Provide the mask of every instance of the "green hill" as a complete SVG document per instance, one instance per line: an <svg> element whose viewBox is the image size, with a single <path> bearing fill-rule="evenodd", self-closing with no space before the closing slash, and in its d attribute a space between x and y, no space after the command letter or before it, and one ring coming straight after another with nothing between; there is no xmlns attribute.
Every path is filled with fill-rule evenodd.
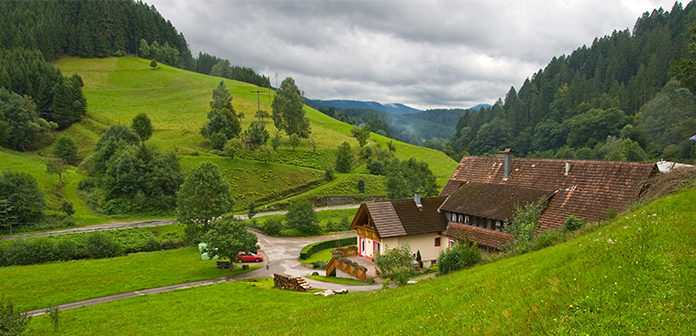
<svg viewBox="0 0 696 336"><path fill-rule="evenodd" d="M216 162L231 185L237 210L243 210L251 200L263 200L263 204L272 204L291 196L316 199L331 196L354 196L363 197L387 195L381 177L365 176L368 191L361 195L349 184L356 185L359 174L366 172L363 164L356 164L351 174L337 174L337 179L328 183L323 179L325 169L333 165L336 146L347 140L356 152L359 147L356 139L350 136L351 125L340 122L306 106L306 115L311 121L312 133L317 143L316 152L306 139L293 151L286 136L274 159L266 163L255 161L252 152L234 160L210 154L207 140L200 135L199 130L206 122L213 90L222 79L233 96L232 103L236 111L245 114L241 125L245 130L255 118L257 107L257 95L254 91L260 90L260 109L270 114L274 92L246 83L204 75L160 64L157 70L150 69L150 61L132 57L93 59L65 57L55 63L65 75L79 74L84 80L83 92L88 102L88 116L63 131L77 143L79 157L84 159L93 153L94 147L103 132L111 125L120 124L130 125L132 118L139 113L146 113L152 121L155 131L149 142L164 152L174 151L180 156L182 166L186 172L206 160ZM77 211L74 216L79 226L112 219L135 219L143 216L128 216L110 217L93 213L76 193L77 182L84 177L79 169L71 171L68 177L69 182L61 190L56 177L45 174L44 158L51 155L52 145L32 153L21 153L5 150L1 154L9 159L0 163L0 169L18 170L17 162L22 162L22 169L37 178L40 186L47 196L48 209L59 211L61 197L74 202ZM440 186L444 185L458 164L440 152L395 141L396 157L404 160L412 157L428 162ZM385 144L392 140L373 133L370 144ZM272 121L268 117L263 121L270 133L276 132Z"/></svg>
<svg viewBox="0 0 696 336"><path fill-rule="evenodd" d="M696 249L696 189L662 198L636 211L626 214L599 230L557 246L473 268L405 287L390 290L325 297L274 289L269 279L213 285L113 302L63 312L61 331L71 335L125 334L152 335L172 333L218 335L238 334L253 335L295 335L360 334L377 333L391 335L452 334L483 335L688 335L695 333L696 313L694 306L696 261L693 254ZM36 334L53 333L48 317L42 315L31 322ZM253 312L254 316L237 312Z"/></svg>

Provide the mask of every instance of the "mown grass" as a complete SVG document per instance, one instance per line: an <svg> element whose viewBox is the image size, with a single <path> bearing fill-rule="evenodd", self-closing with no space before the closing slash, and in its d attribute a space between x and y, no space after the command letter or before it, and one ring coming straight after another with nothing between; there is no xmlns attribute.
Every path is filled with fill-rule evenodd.
<svg viewBox="0 0 696 336"><path fill-rule="evenodd" d="M693 253L696 248L696 189L658 200L594 232L563 244L400 288L364 293L355 293L327 298L266 288L248 283L228 283L108 303L82 309L63 312L62 335L102 335L115 333L133 335L226 335L230 334L263 335L273 334L294 335L361 334L412 335L449 333L471 335L627 335L689 335L695 332L696 312L694 307L696 263ZM47 317L38 317L31 322L34 334L53 334L52 327ZM254 311L263 312L263 317L248 323L248 315L230 313L230 307L239 312Z"/></svg>
<svg viewBox="0 0 696 336"><path fill-rule="evenodd" d="M31 310L60 304L133 291L231 275L236 273L216 268L214 261L202 261L197 247L189 247L174 250L143 253L136 253L121 257L92 260L84 260L25 266L0 267L0 293L13 299L22 309ZM240 268L233 272L242 272Z"/></svg>
<svg viewBox="0 0 696 336"><path fill-rule="evenodd" d="M330 277L318 275L307 275L306 277L314 280L326 282L339 284L356 285L370 285L370 284L364 281L346 278L342 278L330 276Z"/></svg>
<svg viewBox="0 0 696 336"><path fill-rule="evenodd" d="M324 230L329 222L338 223L346 218L350 223L357 212L357 208L352 209L344 209L328 210L316 211L317 218L319 221L319 226ZM262 225L268 220L274 219L285 220L286 214L282 214L280 215L269 215L256 218L255 219L258 223Z"/></svg>
<svg viewBox="0 0 696 336"><path fill-rule="evenodd" d="M298 257L298 261L299 261L304 264L311 264L318 261L325 261L327 262L331 260L332 256L331 251L337 248L335 248L334 246L334 248L330 248L319 251L313 254L307 259L302 259ZM341 247L341 248L345 248L351 246L356 246L354 243L353 245L349 245Z"/></svg>

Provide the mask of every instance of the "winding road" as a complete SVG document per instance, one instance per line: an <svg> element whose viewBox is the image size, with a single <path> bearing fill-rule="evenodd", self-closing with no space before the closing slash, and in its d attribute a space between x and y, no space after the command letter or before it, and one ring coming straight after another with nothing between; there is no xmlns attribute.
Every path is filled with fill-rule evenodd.
<svg viewBox="0 0 696 336"><path fill-rule="evenodd" d="M272 237L258 232L252 231L257 235L260 246L259 252L264 255L264 262L260 263L261 268L247 273L161 287L146 289L58 305L60 309L64 310L94 305L112 301L146 295L168 292L180 289L203 286L217 283L237 281L263 277L272 278L274 273L285 273L290 275L303 277L315 271L323 271L311 269L297 260L301 250L306 245L321 241L355 236L355 232L309 237ZM133 223L117 223L81 228L86 230L79 231L63 230L50 232L54 234L64 234L68 233L115 229L129 227L141 227L172 224L173 220L157 220ZM382 284L364 285L352 285L328 283L305 278L307 282L315 288L339 290L344 288L350 291L370 291L380 289ZM347 206L319 208L316 211L336 209L356 208L357 204ZM46 308L26 312L32 316L44 315ZM260 214L258 216L285 213L282 211ZM21 235L22 237L40 235L45 234L35 234L33 235Z"/></svg>

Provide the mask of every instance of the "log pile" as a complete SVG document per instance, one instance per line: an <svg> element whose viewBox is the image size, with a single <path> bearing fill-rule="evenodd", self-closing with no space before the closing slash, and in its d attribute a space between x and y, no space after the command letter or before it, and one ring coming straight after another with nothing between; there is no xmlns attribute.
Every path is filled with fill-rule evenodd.
<svg viewBox="0 0 696 336"><path fill-rule="evenodd" d="M280 274L276 273L274 276L274 285L279 288L284 289L286 288L297 291L308 291L313 289L311 285L306 282L304 278L298 277L293 277L287 274L281 273Z"/></svg>

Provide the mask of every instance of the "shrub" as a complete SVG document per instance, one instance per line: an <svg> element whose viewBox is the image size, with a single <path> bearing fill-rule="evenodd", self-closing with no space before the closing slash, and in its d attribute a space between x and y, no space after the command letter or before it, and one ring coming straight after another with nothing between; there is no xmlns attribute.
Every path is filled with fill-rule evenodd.
<svg viewBox="0 0 696 336"><path fill-rule="evenodd" d="M0 299L0 332L4 335L20 335L27 329L32 317L26 312L20 312L20 310L15 308L12 300L3 296Z"/></svg>
<svg viewBox="0 0 696 336"><path fill-rule="evenodd" d="M228 140L225 134L221 132L217 132L219 133L214 133L210 138L210 144L213 149L219 150L223 150L223 149L225 145Z"/></svg>
<svg viewBox="0 0 696 336"><path fill-rule="evenodd" d="M408 243L396 248L388 249L386 253L375 256L374 263L379 270L382 278L386 280L390 279L396 282L400 286L405 285L408 281L414 260L413 259L409 244Z"/></svg>
<svg viewBox="0 0 696 336"><path fill-rule="evenodd" d="M56 243L56 248L57 260L63 261L67 261L77 259L79 255L77 243L70 239L59 239Z"/></svg>
<svg viewBox="0 0 696 336"><path fill-rule="evenodd" d="M169 250L178 248L180 244L176 239L172 238L168 238L168 239L163 240L160 246L161 249L164 250Z"/></svg>
<svg viewBox="0 0 696 336"><path fill-rule="evenodd" d="M28 265L40 262L31 244L28 240L24 239L15 239L9 244L5 250L5 253L8 265Z"/></svg>
<svg viewBox="0 0 696 336"><path fill-rule="evenodd" d="M351 166L353 161L353 154L349 145L348 142L343 142L338 148L336 154L336 160L335 164L336 168L336 171L343 173L347 173L351 170Z"/></svg>
<svg viewBox="0 0 696 336"><path fill-rule="evenodd" d="M546 230L541 232L533 241L531 247L531 251L536 251L556 244L562 239L560 232L557 230L552 229Z"/></svg>
<svg viewBox="0 0 696 336"><path fill-rule="evenodd" d="M316 261L312 263L314 269L325 269L328 264L328 262L326 261Z"/></svg>
<svg viewBox="0 0 696 336"><path fill-rule="evenodd" d="M543 210L546 205L546 198L542 197L535 203L529 203L523 208L515 205L516 212L515 210L514 220L511 222L505 221L503 227L503 231L511 235L511 241L502 248L505 250L515 249L523 253L529 250L532 241L535 237L534 234L539 226L539 219Z"/></svg>
<svg viewBox="0 0 696 336"><path fill-rule="evenodd" d="M452 248L445 251L441 251L437 263L438 271L437 275L445 275L449 273L473 266L481 260L480 250L476 242L471 242L467 237L465 240L457 239L457 243Z"/></svg>
<svg viewBox="0 0 696 336"><path fill-rule="evenodd" d="M81 191L85 191L93 188L96 187L96 182L95 178L92 177L88 177L78 182L78 187L77 189Z"/></svg>
<svg viewBox="0 0 696 336"><path fill-rule="evenodd" d="M72 201L68 201L70 202L64 200L61 204L62 211L66 213L68 216L72 216L75 212L74 208L73 203Z"/></svg>
<svg viewBox="0 0 696 336"><path fill-rule="evenodd" d="M580 219L578 218L573 215L570 215L564 222L563 228L567 231L574 231L584 226L587 222L586 218Z"/></svg>
<svg viewBox="0 0 696 336"><path fill-rule="evenodd" d="M88 235L85 244L85 252L90 258L95 259L114 257L122 255L123 251L122 247L108 236L102 232L97 231Z"/></svg>
<svg viewBox="0 0 696 336"><path fill-rule="evenodd" d="M363 179L359 179L357 183L357 188L358 192L363 193L365 193L365 181Z"/></svg>
<svg viewBox="0 0 696 336"><path fill-rule="evenodd" d="M281 232L285 228L281 219L270 219L266 220L263 226L263 231L267 234L271 236L278 236Z"/></svg>
<svg viewBox="0 0 696 336"><path fill-rule="evenodd" d="M331 181L335 179L335 176L334 169L330 167L325 170L325 179L329 181Z"/></svg>
<svg viewBox="0 0 696 336"><path fill-rule="evenodd" d="M161 246L159 241L158 241L156 237L152 236L150 236L147 241L143 249L143 251L151 252L160 250Z"/></svg>

